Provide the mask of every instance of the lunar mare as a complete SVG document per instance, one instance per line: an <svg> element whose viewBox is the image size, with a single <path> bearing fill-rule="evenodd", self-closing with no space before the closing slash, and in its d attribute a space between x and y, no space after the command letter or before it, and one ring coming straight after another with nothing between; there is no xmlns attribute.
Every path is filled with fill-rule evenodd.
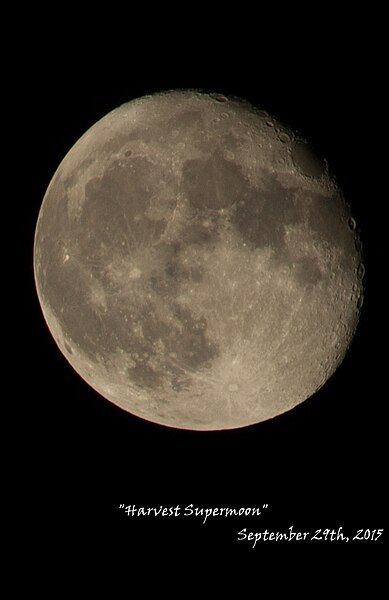
<svg viewBox="0 0 389 600"><path fill-rule="evenodd" d="M324 161L317 159L306 142L269 115L240 100L190 91L172 91L134 100L107 114L81 137L61 162L46 192L37 223L34 250L34 271L38 295L46 322L61 351L78 374L108 400L139 417L168 426L199 430L229 429L257 423L283 413L304 401L323 385L343 359L355 331L362 302L364 269L361 259L361 247L354 219Z"/></svg>

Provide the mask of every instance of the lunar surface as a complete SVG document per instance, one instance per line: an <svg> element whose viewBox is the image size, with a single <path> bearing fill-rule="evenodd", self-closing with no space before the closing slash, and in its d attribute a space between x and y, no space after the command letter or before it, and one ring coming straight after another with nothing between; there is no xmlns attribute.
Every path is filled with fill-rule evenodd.
<svg viewBox="0 0 389 600"><path fill-rule="evenodd" d="M46 322L59 347L76 372L105 398L136 416L171 427L199 430L229 429L257 423L283 413L307 399L325 383L343 359L356 327L363 298L361 247L355 223L334 178L330 176L326 162L316 158L306 141L264 112L239 99L190 91L174 91L141 98L118 107L99 121L78 140L60 164L46 192L37 223L34 251L34 268L37 291Z"/></svg>

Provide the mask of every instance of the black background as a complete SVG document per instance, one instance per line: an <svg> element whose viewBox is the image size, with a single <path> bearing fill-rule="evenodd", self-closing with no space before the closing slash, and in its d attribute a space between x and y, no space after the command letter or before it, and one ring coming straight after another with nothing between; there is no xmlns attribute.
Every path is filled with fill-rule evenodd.
<svg viewBox="0 0 389 600"><path fill-rule="evenodd" d="M201 26L186 39L186 29L180 37L140 33L134 38L136 23L118 43L115 35L97 35L93 41L68 29L58 40L56 31L29 38L22 56L13 67L27 156L17 182L22 226L17 247L21 261L23 331L30 332L23 344L23 376L17 377L25 448L20 475L22 488L34 503L34 519L30 520L36 536L47 541L47 549L57 551L69 537L76 547L106 547L101 540L108 539L130 557L142 547L151 552L172 548L180 552L227 551L245 555L250 549L236 538L240 528L283 530L292 524L299 530L343 526L350 535L360 528L376 529L383 526L383 409L385 392L382 353L379 347L382 317L378 305L384 261L379 243L383 219L383 184L377 158L383 143L378 105L381 83L380 51L366 36L369 24L356 31L352 21L338 31L333 23L319 28L315 19L305 28L285 34L276 22L262 22L255 35L239 25L227 35L212 37L205 43ZM135 97L170 88L195 88L240 96L269 111L305 135L328 160L341 185L361 231L365 257L365 300L357 333L342 365L319 392L293 411L256 426L224 432L190 432L158 426L127 414L97 394L75 373L58 350L44 322L35 291L32 266L33 237L37 216L46 189L62 157L86 130L113 108ZM270 504L264 520L247 519L233 520L212 519L204 526L196 519L128 519L118 508L119 503L143 505L254 506ZM279 552L280 545L265 546L267 552ZM375 543L364 542L359 545L372 551Z"/></svg>

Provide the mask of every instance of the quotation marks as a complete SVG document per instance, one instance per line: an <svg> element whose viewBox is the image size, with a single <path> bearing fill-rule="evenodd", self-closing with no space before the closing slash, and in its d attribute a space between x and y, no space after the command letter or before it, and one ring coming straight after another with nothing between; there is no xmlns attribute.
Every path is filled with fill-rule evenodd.
<svg viewBox="0 0 389 600"><path fill-rule="evenodd" d="M127 516L136 517L174 517L187 516L204 517L204 524L208 517L228 517L237 516L241 517L246 516L260 516L263 510L269 509L269 504L263 504L261 508L259 506L255 507L241 507L237 508L231 507L212 507L195 507L192 503L183 508L179 505L167 507L161 505L157 507L150 507L131 505L126 505L122 503L118 506L120 510L124 510Z"/></svg>

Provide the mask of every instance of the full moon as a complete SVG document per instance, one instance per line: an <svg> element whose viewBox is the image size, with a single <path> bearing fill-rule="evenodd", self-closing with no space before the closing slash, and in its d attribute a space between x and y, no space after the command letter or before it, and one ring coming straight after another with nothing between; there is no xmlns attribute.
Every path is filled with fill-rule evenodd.
<svg viewBox="0 0 389 600"><path fill-rule="evenodd" d="M316 157L307 141L265 112L239 99L189 90L161 93L131 101L108 113L78 140L62 161L49 184L38 218L34 248L34 274L39 299L48 327L60 349L77 373L105 398L134 415L170 427L198 430L230 429L258 423L288 411L315 393L337 368L346 353L356 327L363 298L361 247L354 219L325 160Z"/></svg>

